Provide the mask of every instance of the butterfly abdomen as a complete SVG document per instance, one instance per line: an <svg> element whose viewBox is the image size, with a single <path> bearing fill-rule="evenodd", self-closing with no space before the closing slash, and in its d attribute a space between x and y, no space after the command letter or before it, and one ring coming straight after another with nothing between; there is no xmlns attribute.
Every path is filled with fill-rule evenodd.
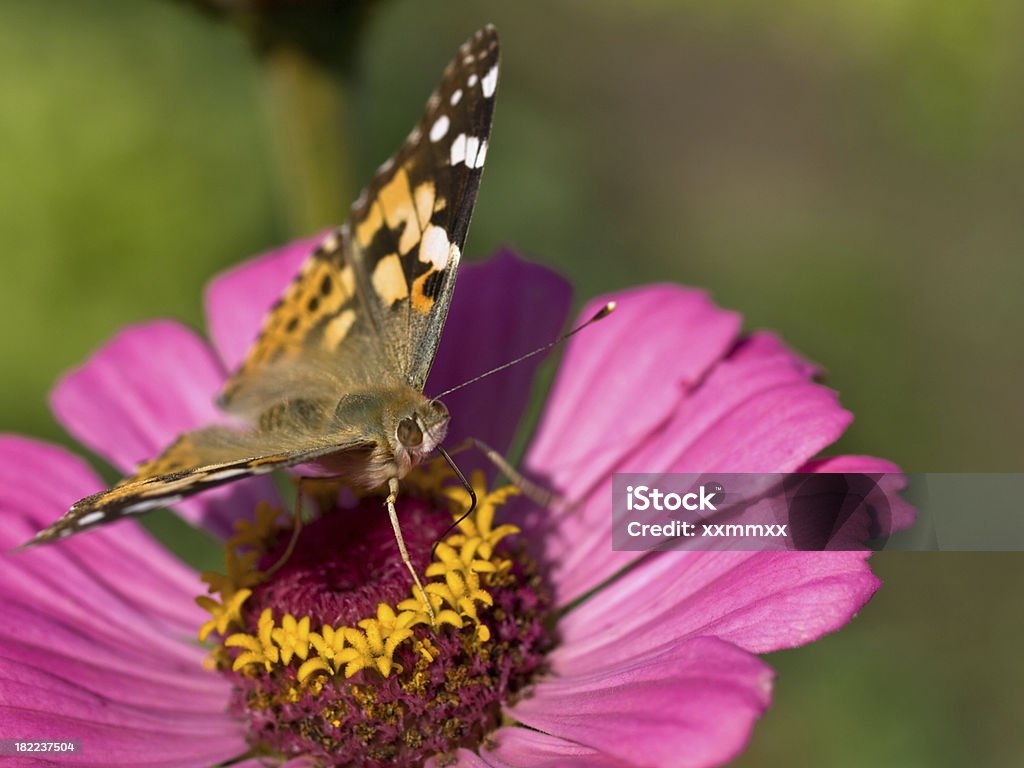
<svg viewBox="0 0 1024 768"><path fill-rule="evenodd" d="M259 429L266 432L283 429L298 429L304 431L321 431L326 424L330 413L328 400L315 400L304 398L297 398L273 404L259 415L258 422Z"/></svg>

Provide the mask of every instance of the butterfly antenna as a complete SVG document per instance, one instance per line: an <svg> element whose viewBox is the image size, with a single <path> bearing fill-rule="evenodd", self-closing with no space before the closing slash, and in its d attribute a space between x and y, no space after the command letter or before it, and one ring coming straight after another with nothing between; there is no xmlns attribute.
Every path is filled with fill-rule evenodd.
<svg viewBox="0 0 1024 768"><path fill-rule="evenodd" d="M434 397L434 399L440 399L451 393L468 385L520 363L532 357L547 351L561 343L590 325L606 317L613 312L616 307L616 302L612 301L607 303L588 320L547 344L541 347L492 369L445 391ZM450 459L448 459L449 463L455 468Z"/></svg>
<svg viewBox="0 0 1024 768"><path fill-rule="evenodd" d="M446 461L470 496L471 503L468 509L455 521L450 525L434 544L431 551L431 561L433 561L438 545L464 520L473 512L477 504L477 498L476 493L459 468L445 449L439 445L436 448Z"/></svg>

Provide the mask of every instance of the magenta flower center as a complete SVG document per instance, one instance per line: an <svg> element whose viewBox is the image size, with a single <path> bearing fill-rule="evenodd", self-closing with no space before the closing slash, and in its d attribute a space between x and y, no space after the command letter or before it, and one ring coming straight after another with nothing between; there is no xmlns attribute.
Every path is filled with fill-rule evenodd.
<svg viewBox="0 0 1024 768"><path fill-rule="evenodd" d="M294 552L271 580L256 587L246 609L247 623L254 627L263 608L270 607L278 614L289 613L297 617L310 616L314 627L323 624L355 626L358 621L375 614L378 603L396 605L410 595L410 575L400 558L386 511L379 498L367 498L354 509L340 509L317 520L302 530ZM451 524L451 517L444 510L432 509L423 500L410 498L402 502L402 530L411 558L419 573L424 573L430 561L431 548ZM278 548L261 559L261 569L270 568L280 557L285 546L283 541Z"/></svg>
<svg viewBox="0 0 1024 768"><path fill-rule="evenodd" d="M432 561L432 549L452 524L452 506L439 494L408 495L400 501L400 516L410 557L425 583L434 614L432 622L400 556L380 498L364 498L353 508L334 508L303 528L287 561L260 582L236 591L243 601L231 628L239 630L229 635L215 656L235 684L231 711L247 722L253 751L289 758L305 754L328 766L419 766L430 757L464 747L475 748L500 724L501 710L541 669L552 639L545 623L551 602L534 565L505 529L491 526L494 508L505 499L502 492L482 496L481 514L470 518L468 526L445 538ZM283 554L291 532L276 528L273 547L259 556L256 573L267 573Z"/></svg>

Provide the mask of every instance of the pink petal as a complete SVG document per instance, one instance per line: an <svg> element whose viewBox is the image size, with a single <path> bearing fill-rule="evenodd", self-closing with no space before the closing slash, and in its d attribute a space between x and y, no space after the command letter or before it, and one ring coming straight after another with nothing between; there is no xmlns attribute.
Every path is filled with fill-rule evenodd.
<svg viewBox="0 0 1024 768"><path fill-rule="evenodd" d="M204 342L193 332L172 321L156 321L123 330L81 367L62 377L50 398L56 416L72 435L127 474L140 462L156 456L182 432L225 420L212 402L224 381L224 370ZM231 533L231 522L240 515L249 514L259 500L277 498L269 478L236 482L180 503L176 509L189 521L202 524L223 535Z"/></svg>
<svg viewBox="0 0 1024 768"><path fill-rule="evenodd" d="M772 674L768 667L754 657L728 643L712 638L696 638L669 644L584 674L557 678L536 684L530 695L511 708L509 715L527 726L585 746L635 766L692 768L719 765L736 755L747 742L754 721L769 705Z"/></svg>
<svg viewBox="0 0 1024 768"><path fill-rule="evenodd" d="M673 441L676 447L671 453L671 471L793 472L804 462L837 439L852 419L851 415L838 405L836 393L809 380L812 369L771 334L759 333L748 338L745 343L712 371L705 383L684 400L667 426L664 439Z"/></svg>
<svg viewBox="0 0 1024 768"><path fill-rule="evenodd" d="M495 749L482 751L486 764L495 768L627 768L635 764L615 758L591 748L540 732L520 727L501 728L488 739L496 744Z"/></svg>
<svg viewBox="0 0 1024 768"><path fill-rule="evenodd" d="M893 462L873 457L853 455L848 456L827 457L809 461L795 471L800 472L845 473L883 474L887 476L881 480L880 487L890 504L892 532L896 532L904 530L913 524L918 516L913 506L900 497L899 493L907 487L906 478L901 474L902 470Z"/></svg>
<svg viewBox="0 0 1024 768"><path fill-rule="evenodd" d="M757 654L806 644L846 624L881 584L867 566L865 552L672 552L653 555L563 617L558 628L563 642L550 658L556 670L567 673L594 670L677 639L699 636L717 637Z"/></svg>
<svg viewBox="0 0 1024 768"><path fill-rule="evenodd" d="M228 690L216 677L201 670L202 654L192 650L190 659L175 660L168 654L161 655L159 646L142 646L150 639L139 633L128 633L119 638L109 631L104 637L93 627L79 626L12 599L7 604L7 614L0 624L0 655L9 662L25 667L51 671L79 689L92 691L113 701L163 712L206 712L217 716L223 712ZM130 647L130 643L138 643L140 648Z"/></svg>
<svg viewBox="0 0 1024 768"><path fill-rule="evenodd" d="M665 285L630 290L591 301L579 316L585 320L610 299L619 305L612 315L570 341L536 436L527 455L526 465L570 498L577 498L664 424L687 391L697 384L734 341L741 321L737 314L719 309L700 291Z"/></svg>
<svg viewBox="0 0 1024 768"><path fill-rule="evenodd" d="M205 589L192 571L156 544L135 521L126 521L113 528L107 528L25 552L7 552L1 562L14 570L9 579L0 579L0 594L9 589L13 582L36 572L40 578L33 580L33 589L40 590L47 581L55 584L53 596L45 604L72 606L63 597L68 583L80 580L84 588L94 585L128 603L134 610L162 620L161 631L192 633L204 613L192 604L192 597ZM55 446L16 437L0 436L0 510L5 518L0 532L0 551L23 543L36 531L53 521L71 501L101 488L100 481L84 462ZM83 610L84 620L94 616L94 612Z"/></svg>
<svg viewBox="0 0 1024 768"><path fill-rule="evenodd" d="M564 279L546 268L521 260L509 251L503 251L487 262L466 264L462 267L433 369L425 389L427 395L435 395L552 341L563 328L571 297L571 288ZM453 445L470 436L480 439L500 452L504 452L510 444L530 396L533 378L545 355L539 355L443 398L453 416L446 444ZM458 460L464 472L479 462L480 457L467 454Z"/></svg>
<svg viewBox="0 0 1024 768"><path fill-rule="evenodd" d="M0 554L0 597L4 606L0 627L0 736L84 740L82 754L62 757L61 764L109 766L208 765L238 755L246 749L239 724L225 713L230 685L201 667L203 652L191 639L205 616L192 602L202 588L196 577L151 540L133 520L107 529L27 551ZM99 487L99 481L80 460L55 447L13 437L0 437L0 550L19 544L68 505L67 499L85 495Z"/></svg>
<svg viewBox="0 0 1024 768"><path fill-rule="evenodd" d="M795 472L808 473L812 472L835 473L853 472L869 474L886 474L899 475L903 472L900 467L892 462L881 458L859 455L843 455L826 457L810 460L795 470Z"/></svg>
<svg viewBox="0 0 1024 768"><path fill-rule="evenodd" d="M325 231L320 234L293 242L254 258L215 277L208 285L205 294L206 325L214 347L225 369L231 372L241 363L260 330L264 315L279 298L296 274L303 261L329 233Z"/></svg>
<svg viewBox="0 0 1024 768"><path fill-rule="evenodd" d="M0 738L35 738L49 740L82 740L84 749L77 756L61 757L61 764L112 766L208 766L242 753L247 749L240 728L223 714L184 709L170 712L115 702L100 693L85 690L46 669L25 666L0 658ZM155 700L159 698L159 690L155 685L151 691Z"/></svg>
<svg viewBox="0 0 1024 768"><path fill-rule="evenodd" d="M631 445L625 457L574 508L541 536L545 561L553 563L558 604L566 604L604 581L637 559L638 553L613 551L611 543L611 472L792 472L840 436L851 417L837 403L833 392L809 380L812 369L769 334L756 334L711 369L699 384L677 399L674 409L653 434L637 445ZM635 397L643 399L640 388ZM602 462L606 453L595 460Z"/></svg>

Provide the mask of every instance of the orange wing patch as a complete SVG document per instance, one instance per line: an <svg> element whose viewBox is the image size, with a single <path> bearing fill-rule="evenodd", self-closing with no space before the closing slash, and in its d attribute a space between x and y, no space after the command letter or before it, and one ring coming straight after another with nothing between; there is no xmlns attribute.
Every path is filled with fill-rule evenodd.
<svg viewBox="0 0 1024 768"><path fill-rule="evenodd" d="M434 180L426 179L413 188L408 170L401 166L379 189L366 211L355 225L356 243L364 250L369 250L374 239L383 228L398 234L397 253L383 256L374 270L375 289L380 263L392 261L392 257L404 258L418 247L420 260L426 262L436 260L425 256L423 240L425 236L441 228L431 225L431 216L447 207L445 198L438 195ZM389 281L389 289L380 293L385 296L395 291ZM385 268L388 275L393 273L394 268L390 265Z"/></svg>
<svg viewBox="0 0 1024 768"><path fill-rule="evenodd" d="M408 297L409 291L401 260L397 254L390 254L385 256L376 264L371 279L374 290L384 305L389 306Z"/></svg>
<svg viewBox="0 0 1024 768"><path fill-rule="evenodd" d="M394 232L400 232L398 250L401 255L407 254L415 248L429 224L433 213L445 209L445 199L438 196L433 180L425 180L413 188L408 170L401 166L377 192L368 209L355 226L356 242L364 249L369 248L374 238L384 225Z"/></svg>
<svg viewBox="0 0 1024 768"><path fill-rule="evenodd" d="M140 464L133 475L122 480L118 485L122 486L131 483L135 483L158 476L171 474L199 466L205 463L187 433L180 436L157 457Z"/></svg>
<svg viewBox="0 0 1024 768"><path fill-rule="evenodd" d="M221 402L226 404L247 379L257 375L260 369L273 363L300 357L306 347L320 343L328 353L337 350L355 321L356 292L354 271L350 265L341 263L336 257L338 249L344 247L340 235L333 235L307 260L281 299L266 316L260 333L241 366L229 380L223 391Z"/></svg>

